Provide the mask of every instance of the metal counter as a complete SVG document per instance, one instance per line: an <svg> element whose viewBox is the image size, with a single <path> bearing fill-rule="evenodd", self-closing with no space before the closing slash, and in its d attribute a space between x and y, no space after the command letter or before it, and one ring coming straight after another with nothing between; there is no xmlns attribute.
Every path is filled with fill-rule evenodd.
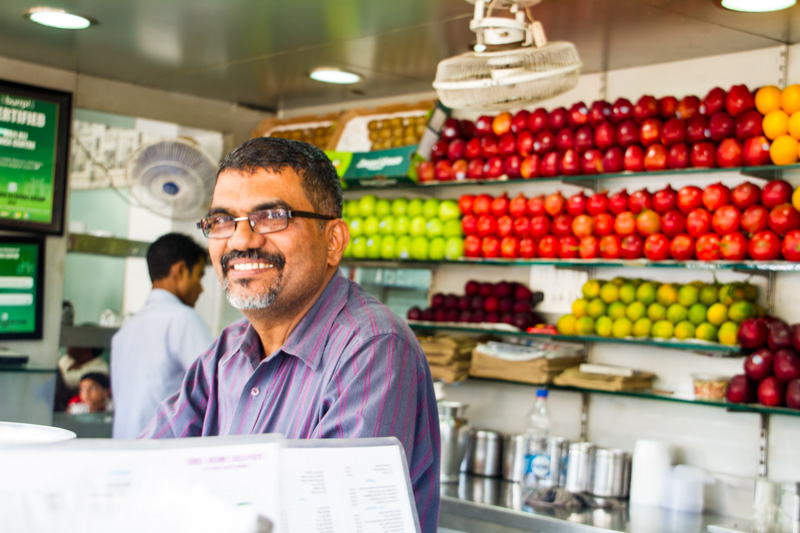
<svg viewBox="0 0 800 533"><path fill-rule="evenodd" d="M676 512L656 507L635 505L616 510L594 509L581 512L570 512L558 509L532 512L522 510L522 493L520 484L508 482L497 478L487 478L462 474L458 483L442 484L442 499L439 523L440 527L468 533L519 533L523 532L552 533L601 533L616 532L639 533L706 533L709 525L731 523L731 518L719 515Z"/></svg>

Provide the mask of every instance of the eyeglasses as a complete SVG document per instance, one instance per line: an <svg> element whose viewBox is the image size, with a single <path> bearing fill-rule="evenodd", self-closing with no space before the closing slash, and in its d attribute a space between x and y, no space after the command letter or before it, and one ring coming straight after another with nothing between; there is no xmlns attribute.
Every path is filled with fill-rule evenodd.
<svg viewBox="0 0 800 533"><path fill-rule="evenodd" d="M260 234L264 234L276 232L286 229L290 218L308 218L324 220L333 220L337 217L318 214L312 212L296 211L280 208L255 211L243 217L235 217L228 215L213 215L203 218L196 224L197 228L201 229L205 237L215 239L223 239L233 236L238 222L247 220L253 232Z"/></svg>

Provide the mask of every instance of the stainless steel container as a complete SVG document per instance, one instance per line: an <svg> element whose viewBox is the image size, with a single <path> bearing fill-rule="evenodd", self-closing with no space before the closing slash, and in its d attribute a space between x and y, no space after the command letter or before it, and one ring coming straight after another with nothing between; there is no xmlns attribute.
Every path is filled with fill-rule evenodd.
<svg viewBox="0 0 800 533"><path fill-rule="evenodd" d="M441 446L441 458L440 481L444 483L458 482L461 466L466 450L469 427L468 422L464 415L467 405L459 402L439 401L438 406Z"/></svg>
<svg viewBox="0 0 800 533"><path fill-rule="evenodd" d="M569 447L567 471L566 481L564 486L566 490L575 493L587 492L589 489L589 484L593 468L595 445L588 442L572 443Z"/></svg>
<svg viewBox="0 0 800 533"><path fill-rule="evenodd" d="M503 479L513 482L521 482L523 478L525 462L526 446L526 434L508 434L504 437L503 444L503 469L502 473Z"/></svg>
<svg viewBox="0 0 800 533"><path fill-rule="evenodd" d="M568 462L568 454L570 441L562 437L552 437L548 443L548 448L550 456L550 486L555 487L561 487L565 485L566 481L566 469Z"/></svg>
<svg viewBox="0 0 800 533"><path fill-rule="evenodd" d="M607 498L623 498L627 496L628 490L626 484L629 474L631 458L630 453L617 449L596 448L594 452L594 463L589 482L588 492L595 496Z"/></svg>
<svg viewBox="0 0 800 533"><path fill-rule="evenodd" d="M462 471L478 475L490 477L500 476L502 469L502 434L495 431L475 429L474 428L469 431L466 453L462 465Z"/></svg>

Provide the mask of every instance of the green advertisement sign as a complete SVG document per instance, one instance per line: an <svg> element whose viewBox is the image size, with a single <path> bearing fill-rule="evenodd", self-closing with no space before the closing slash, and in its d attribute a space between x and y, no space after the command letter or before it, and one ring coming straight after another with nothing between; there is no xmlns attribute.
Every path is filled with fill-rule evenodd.
<svg viewBox="0 0 800 533"><path fill-rule="evenodd" d="M6 242L0 245L0 333L29 333L35 331L36 311L36 298L37 284L41 281L37 280L38 246L34 244L18 244Z"/></svg>
<svg viewBox="0 0 800 533"><path fill-rule="evenodd" d="M0 92L0 218L20 220L48 224L52 222L56 151L59 104Z"/></svg>

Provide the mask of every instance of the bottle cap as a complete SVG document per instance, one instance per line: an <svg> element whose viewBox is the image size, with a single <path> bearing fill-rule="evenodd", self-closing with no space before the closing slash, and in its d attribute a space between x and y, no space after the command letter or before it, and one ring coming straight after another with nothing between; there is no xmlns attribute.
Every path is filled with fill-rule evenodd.
<svg viewBox="0 0 800 533"><path fill-rule="evenodd" d="M548 397L548 390L546 389L537 389L536 396L537 397L545 398Z"/></svg>

